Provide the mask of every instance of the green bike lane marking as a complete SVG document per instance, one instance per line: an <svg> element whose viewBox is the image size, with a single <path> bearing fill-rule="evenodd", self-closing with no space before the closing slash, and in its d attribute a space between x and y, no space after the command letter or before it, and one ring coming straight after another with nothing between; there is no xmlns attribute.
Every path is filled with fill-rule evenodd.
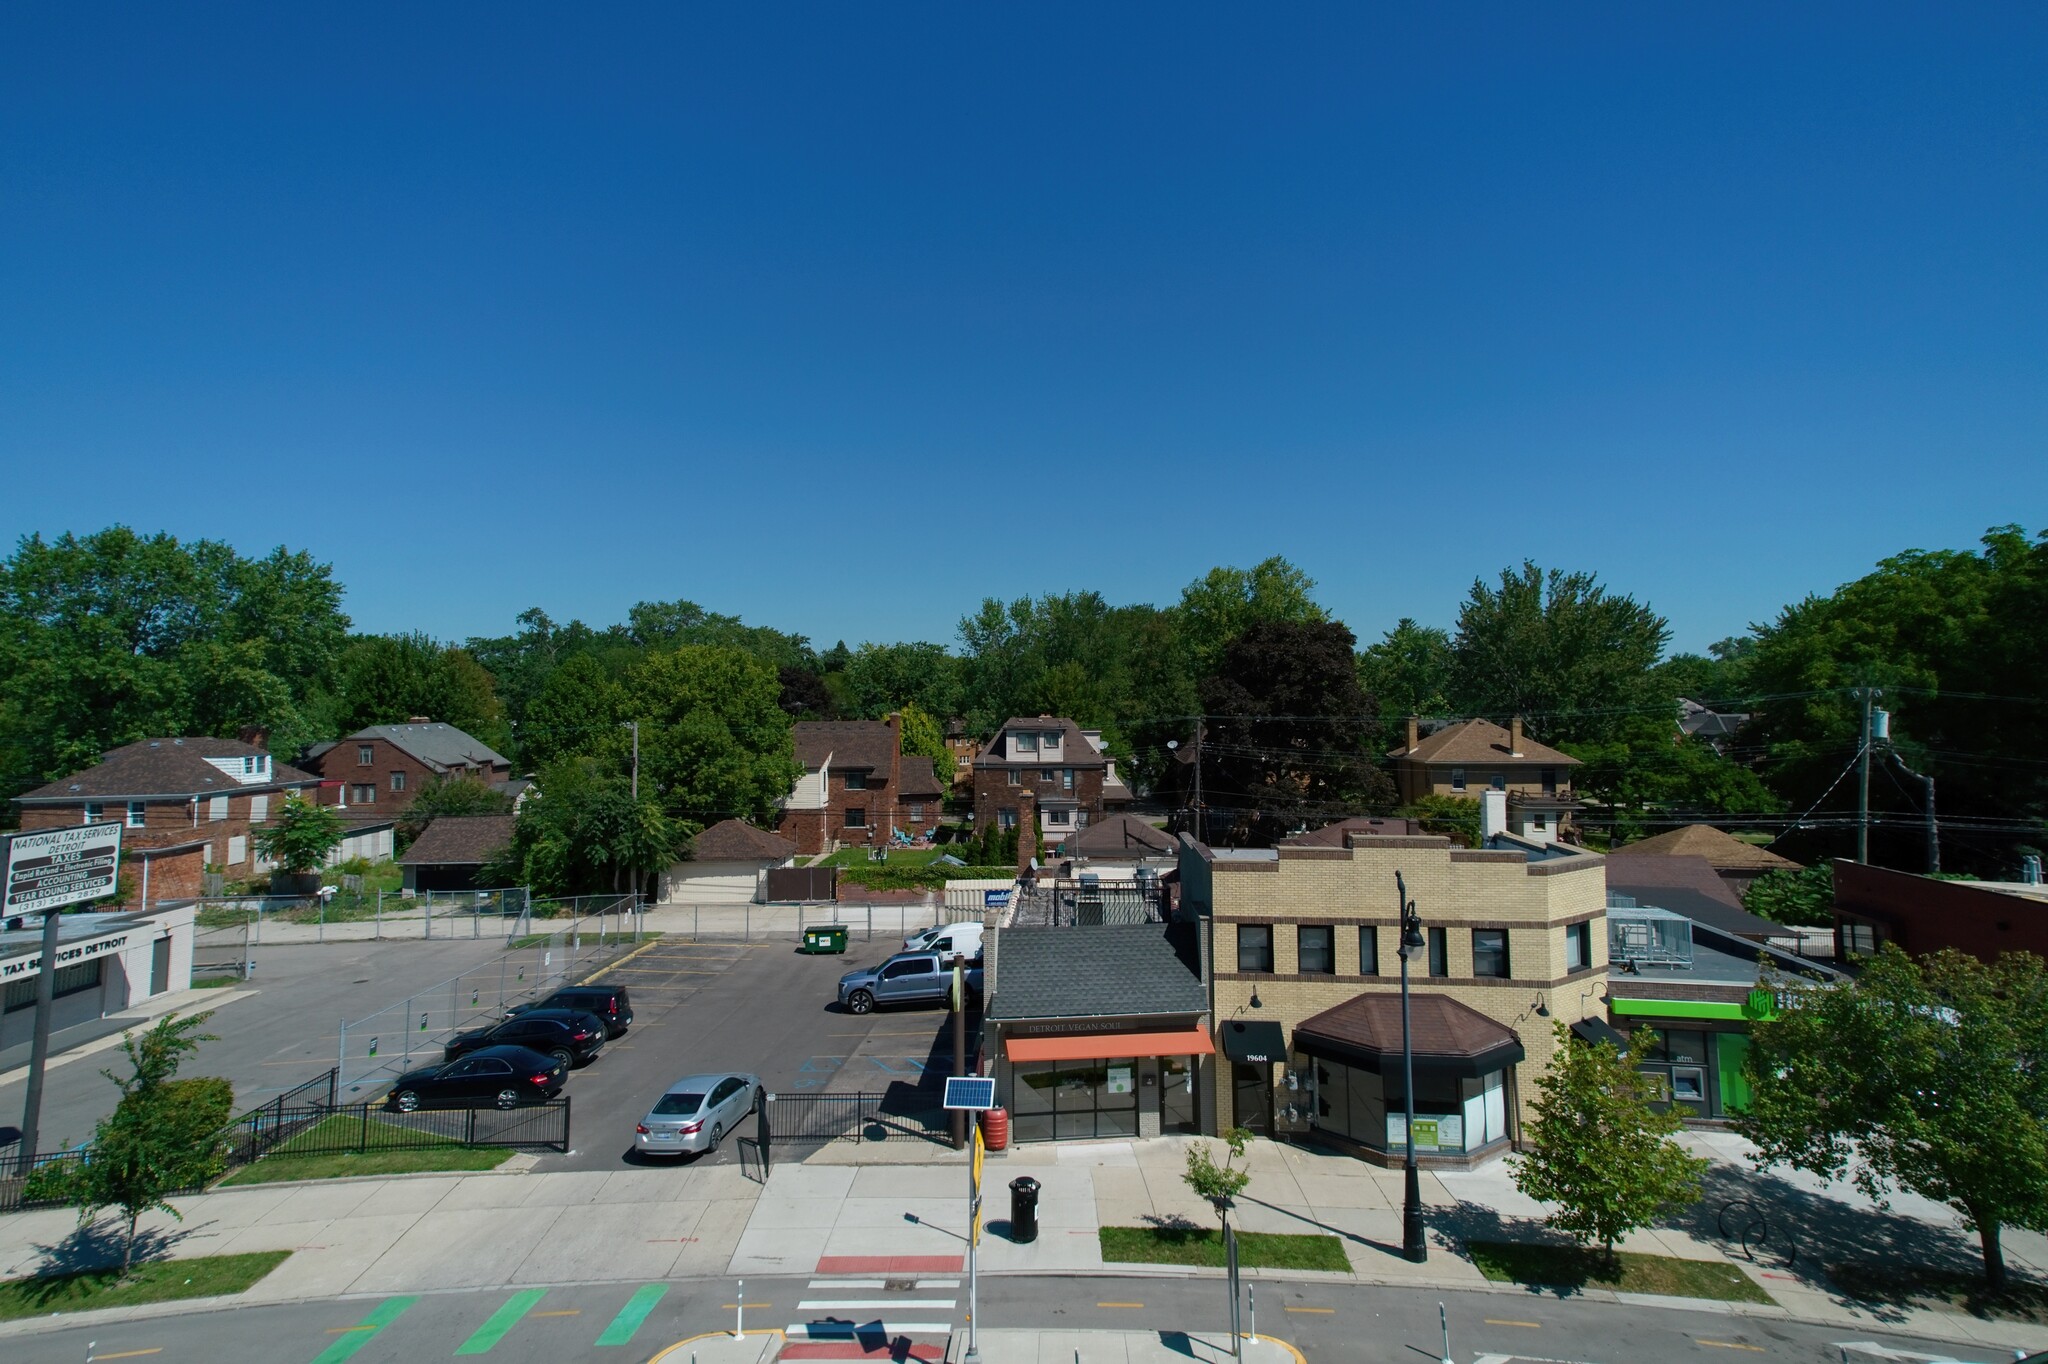
<svg viewBox="0 0 2048 1364"><path fill-rule="evenodd" d="M664 1285L647 1285L638 1289L629 1301L620 1310L596 1341L597 1346L625 1345L630 1343L634 1335L664 1296L667 1290Z"/></svg>
<svg viewBox="0 0 2048 1364"><path fill-rule="evenodd" d="M415 1295L389 1298L372 1311L361 1323L333 1342L313 1360L311 1364L343 1364L415 1302L419 1299Z"/></svg>
<svg viewBox="0 0 2048 1364"><path fill-rule="evenodd" d="M483 1354L493 1349L528 1312L545 1296L545 1288L518 1292L503 1305L454 1352L457 1356Z"/></svg>

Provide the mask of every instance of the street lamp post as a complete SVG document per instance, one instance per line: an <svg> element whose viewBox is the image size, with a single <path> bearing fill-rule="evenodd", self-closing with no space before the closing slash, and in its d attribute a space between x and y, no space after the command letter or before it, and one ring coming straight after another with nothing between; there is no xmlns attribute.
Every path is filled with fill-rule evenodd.
<svg viewBox="0 0 2048 1364"><path fill-rule="evenodd" d="M1403 1222L1403 1256L1411 1263L1424 1263L1427 1256L1415 1140L1414 1080L1409 972L1410 953L1423 947L1425 941L1415 903L1407 897L1403 878L1398 870L1396 876L1401 923L1398 953L1401 964L1402 1030L1405 1127L1405 1196Z"/></svg>

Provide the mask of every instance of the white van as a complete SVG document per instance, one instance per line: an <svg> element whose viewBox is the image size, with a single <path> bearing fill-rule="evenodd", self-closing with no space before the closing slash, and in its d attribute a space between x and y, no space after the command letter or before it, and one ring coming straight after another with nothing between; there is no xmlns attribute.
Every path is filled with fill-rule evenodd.
<svg viewBox="0 0 2048 1364"><path fill-rule="evenodd" d="M940 954L942 960L949 960L955 953L976 961L982 958L983 950L982 943L983 923L968 921L955 923L929 929L906 938L904 944L905 951L933 951Z"/></svg>

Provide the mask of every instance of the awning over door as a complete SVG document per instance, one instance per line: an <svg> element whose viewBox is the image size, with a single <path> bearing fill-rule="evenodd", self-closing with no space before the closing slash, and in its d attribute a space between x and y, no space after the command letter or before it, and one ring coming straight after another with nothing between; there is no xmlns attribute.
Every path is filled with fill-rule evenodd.
<svg viewBox="0 0 2048 1364"><path fill-rule="evenodd" d="M1629 1050L1629 1038L1603 1020L1596 1018L1589 1018L1572 1024L1569 1030L1575 1037L1589 1045L1597 1045L1604 1042L1613 1045L1618 1053L1626 1057Z"/></svg>
<svg viewBox="0 0 2048 1364"><path fill-rule="evenodd" d="M1282 1028L1278 1023L1269 1021L1245 1021L1231 1020L1220 1026L1219 1033L1225 1054L1231 1061L1245 1064L1286 1063L1287 1049Z"/></svg>
<svg viewBox="0 0 2048 1364"><path fill-rule="evenodd" d="M1515 1033L1499 1022L1445 996L1417 992L1412 998L1413 1052L1416 1071L1473 1079L1518 1064L1526 1054ZM1404 1059L1400 996L1392 992L1367 992L1298 1024L1294 1031L1295 1048L1305 1054L1323 1057L1377 1073L1398 1073Z"/></svg>
<svg viewBox="0 0 2048 1364"><path fill-rule="evenodd" d="M1076 1034L1045 1037L1005 1038L1005 1054L1011 1062L1028 1062L1133 1057L1138 1058L1213 1054L1215 1049L1206 1031L1200 1027L1160 1032Z"/></svg>

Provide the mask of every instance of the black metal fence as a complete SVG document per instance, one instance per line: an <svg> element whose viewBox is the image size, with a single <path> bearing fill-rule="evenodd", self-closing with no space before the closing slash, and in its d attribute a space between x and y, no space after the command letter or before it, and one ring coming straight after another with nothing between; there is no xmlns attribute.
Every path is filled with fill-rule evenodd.
<svg viewBox="0 0 2048 1364"><path fill-rule="evenodd" d="M949 1125L939 1092L898 1084L881 1093L776 1093L765 1107L768 1140L775 1145L821 1145L836 1141L863 1142L915 1140L942 1143L949 1142Z"/></svg>
<svg viewBox="0 0 2048 1364"><path fill-rule="evenodd" d="M471 1146L569 1151L571 1102L566 1094L543 1104L510 1109L468 1108L396 1112L373 1103L336 1106L337 1072L328 1071L235 1118L222 1137L229 1171L269 1156L305 1156ZM68 1204L70 1179L90 1154L82 1149L38 1155L24 1174L17 1156L0 1156L0 1214L22 1208ZM173 1191L175 1197L204 1191L197 1186Z"/></svg>

